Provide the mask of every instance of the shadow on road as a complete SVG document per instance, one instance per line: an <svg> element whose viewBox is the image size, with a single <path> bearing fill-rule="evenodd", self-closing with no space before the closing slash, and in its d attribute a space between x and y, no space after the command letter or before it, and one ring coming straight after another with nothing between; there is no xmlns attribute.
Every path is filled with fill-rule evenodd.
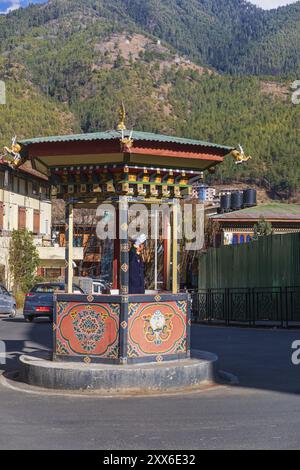
<svg viewBox="0 0 300 470"><path fill-rule="evenodd" d="M0 371L8 372L19 368L19 356L23 354L28 354L43 350L50 350L52 346L52 323L45 319L38 319L31 323L26 323L23 317L19 316L13 319L11 318L2 316L0 319L0 340L5 342L6 352L6 363L2 364L0 359Z"/></svg>
<svg viewBox="0 0 300 470"><path fill-rule="evenodd" d="M240 382L239 387L268 390L296 394L300 394L300 366L293 365L292 360L293 351L291 347L293 342L300 339L300 331L273 329L255 329L216 327L193 325L192 330L192 348L207 350L216 353L219 357L220 369L227 371L237 376Z"/></svg>

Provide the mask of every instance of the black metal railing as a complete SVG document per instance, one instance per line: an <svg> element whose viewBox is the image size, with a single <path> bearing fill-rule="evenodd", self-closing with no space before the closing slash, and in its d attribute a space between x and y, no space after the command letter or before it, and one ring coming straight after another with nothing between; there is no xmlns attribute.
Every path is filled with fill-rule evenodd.
<svg viewBox="0 0 300 470"><path fill-rule="evenodd" d="M290 326L300 326L300 287L267 287L265 288L240 288L208 289L191 292L192 304L192 321L200 323L234 325L239 324L251 326L258 326L274 324L283 328L287 328Z"/></svg>

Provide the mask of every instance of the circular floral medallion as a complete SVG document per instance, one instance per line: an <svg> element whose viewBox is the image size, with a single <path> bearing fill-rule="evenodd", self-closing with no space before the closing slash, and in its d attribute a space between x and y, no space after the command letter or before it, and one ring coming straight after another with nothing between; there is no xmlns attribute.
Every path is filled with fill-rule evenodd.
<svg viewBox="0 0 300 470"><path fill-rule="evenodd" d="M101 316L94 312L89 310L84 310L78 313L73 323L74 331L76 336L81 343L84 350L88 352L92 351L96 348L97 344L103 336L105 326Z"/></svg>

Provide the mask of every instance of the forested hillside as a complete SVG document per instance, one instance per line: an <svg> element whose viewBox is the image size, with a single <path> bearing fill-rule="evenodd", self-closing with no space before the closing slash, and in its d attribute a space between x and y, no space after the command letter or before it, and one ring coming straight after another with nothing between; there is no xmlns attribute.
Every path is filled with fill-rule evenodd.
<svg viewBox="0 0 300 470"><path fill-rule="evenodd" d="M66 105L55 102L44 96L41 92L38 87L34 86L27 71L22 65L9 62L0 57L0 80L4 81L6 85L6 105L0 105L0 154L4 144L9 144L12 137L16 135L20 138L30 135L44 134L49 136L53 133L68 133L79 129L74 116Z"/></svg>
<svg viewBox="0 0 300 470"><path fill-rule="evenodd" d="M300 50L299 13L300 2L275 11L266 12L240 0L51 0L47 4L32 6L0 18L0 49L1 59L0 77L8 84L8 107L0 107L0 136L1 144L16 132L20 137L44 134L104 130L115 127L119 102L124 99L128 112L128 125L134 129L182 135L232 145L242 144L253 157L251 163L237 168L231 159L218 171L217 178L222 181L242 179L263 184L268 189L275 189L290 194L300 186L300 151L299 128L300 106L292 105L290 85L298 76ZM11 69L19 71L8 78ZM256 76L262 73L269 77Z"/></svg>
<svg viewBox="0 0 300 470"><path fill-rule="evenodd" d="M24 36L35 38L47 49L48 40L53 43L58 39L67 40L73 33L89 29L99 34L120 28L127 31L142 30L166 41L182 54L186 54L198 63L211 66L220 71L232 73L262 74L291 76L300 71L300 2L275 10L265 11L244 0L75 0L50 0L44 5L37 5L11 13L7 18L0 18L0 31L1 49L8 51L17 46L22 47ZM55 31L55 24L58 20L60 24L59 30Z"/></svg>

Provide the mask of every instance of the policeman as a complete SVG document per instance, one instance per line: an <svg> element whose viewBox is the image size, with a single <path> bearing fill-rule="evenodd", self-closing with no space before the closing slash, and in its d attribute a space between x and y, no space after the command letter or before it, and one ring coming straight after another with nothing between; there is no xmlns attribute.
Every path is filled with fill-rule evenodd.
<svg viewBox="0 0 300 470"><path fill-rule="evenodd" d="M129 258L129 294L145 294L144 266L142 255L147 238L145 234L141 234L135 241L130 251Z"/></svg>

